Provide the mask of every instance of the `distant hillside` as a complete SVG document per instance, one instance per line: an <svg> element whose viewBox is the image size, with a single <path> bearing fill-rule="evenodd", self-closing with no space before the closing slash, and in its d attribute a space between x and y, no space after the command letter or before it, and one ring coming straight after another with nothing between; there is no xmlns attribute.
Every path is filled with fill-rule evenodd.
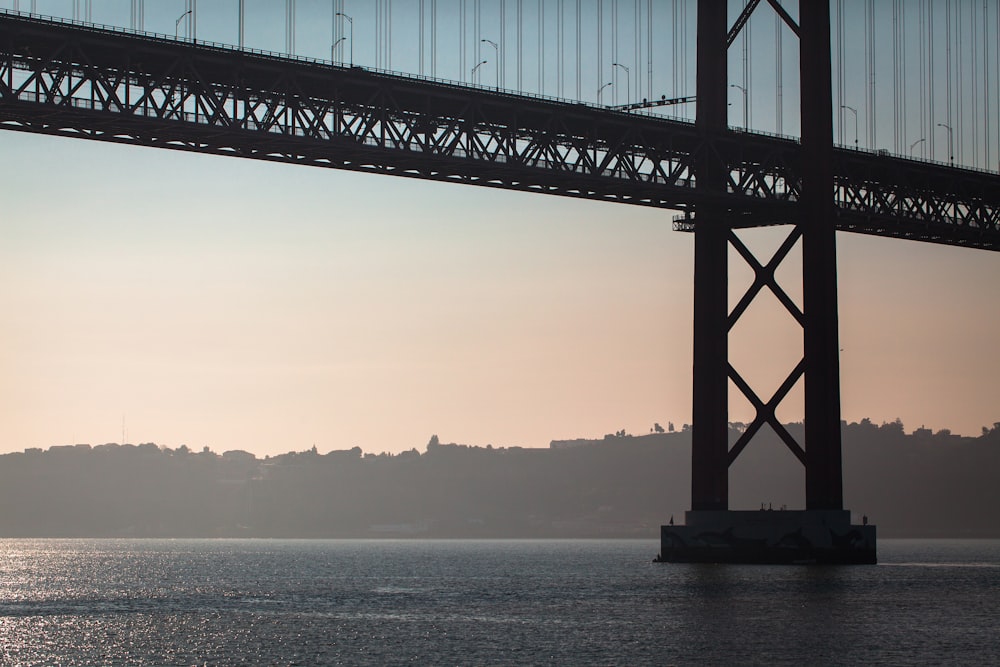
<svg viewBox="0 0 1000 667"><path fill-rule="evenodd" d="M51 447L0 456L0 537L158 536L361 537L386 536L463 537L657 537L660 523L680 521L690 502L690 431L634 436L619 433L600 440L554 441L549 449L497 448L442 444L434 436L423 454L415 450L396 455L366 455L358 448L321 454L314 450L260 459L246 452L211 453L159 447L154 444ZM845 506L877 523L882 537L1000 537L1000 423L974 439L921 430L906 435L899 422L878 426L866 421L844 427ZM774 435L754 440L730 471L732 508L801 507L804 500L803 475L798 462ZM735 440L742 425L734 425L731 435ZM788 426L797 435L802 425Z"/></svg>

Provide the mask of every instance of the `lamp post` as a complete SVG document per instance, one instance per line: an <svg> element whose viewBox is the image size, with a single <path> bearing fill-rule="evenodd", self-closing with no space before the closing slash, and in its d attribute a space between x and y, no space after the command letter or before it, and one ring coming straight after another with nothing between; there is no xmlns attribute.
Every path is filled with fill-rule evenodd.
<svg viewBox="0 0 1000 667"><path fill-rule="evenodd" d="M748 130L748 97L747 90L744 86L737 84L730 84L730 87L738 89L742 92L743 98L743 126L744 130Z"/></svg>
<svg viewBox="0 0 1000 667"><path fill-rule="evenodd" d="M855 124L855 135L854 140L855 148L858 149L858 116L857 109L853 107L846 105L842 105L839 107L843 110L847 110L852 112L854 116Z"/></svg>
<svg viewBox="0 0 1000 667"><path fill-rule="evenodd" d="M953 132L952 128L948 125L943 123L937 123L937 125L944 128L948 131L949 141L949 162L952 167L954 165L953 144Z"/></svg>
<svg viewBox="0 0 1000 667"><path fill-rule="evenodd" d="M911 143L909 148L910 152L910 157L913 158L913 151L916 145L920 144L920 143L925 141L925 138L921 138Z"/></svg>
<svg viewBox="0 0 1000 667"><path fill-rule="evenodd" d="M331 62L338 62L335 56L336 49L342 42L347 41L348 38L346 36L338 39L332 44L331 49Z"/></svg>
<svg viewBox="0 0 1000 667"><path fill-rule="evenodd" d="M600 105L601 97L601 95L604 89L608 87L613 85L613 82L608 82L600 87L597 92L597 104Z"/></svg>
<svg viewBox="0 0 1000 667"><path fill-rule="evenodd" d="M179 25L182 20L187 16L191 14L193 10L188 10L183 13L175 22L175 40L179 38Z"/></svg>
<svg viewBox="0 0 1000 667"><path fill-rule="evenodd" d="M630 69L626 66L622 64L616 63L612 63L612 67L619 67L625 70L626 74L627 94L626 105L630 103L631 98L630 85Z"/></svg>
<svg viewBox="0 0 1000 667"><path fill-rule="evenodd" d="M487 39L481 39L481 43L486 43L490 45L494 48L495 52L496 60L495 59L496 65L495 69L496 71L496 89L499 90L499 70L500 66L499 47L497 43L491 40Z"/></svg>
<svg viewBox="0 0 1000 667"><path fill-rule="evenodd" d="M475 84L475 76L477 71L480 67L488 62L487 60L483 60L476 64L472 69L470 75L471 83Z"/></svg>
<svg viewBox="0 0 1000 667"><path fill-rule="evenodd" d="M353 68L353 21L352 17L344 13L340 12L336 12L334 16L339 16L347 20L350 27L349 36L348 38L350 42L349 61L349 65Z"/></svg>

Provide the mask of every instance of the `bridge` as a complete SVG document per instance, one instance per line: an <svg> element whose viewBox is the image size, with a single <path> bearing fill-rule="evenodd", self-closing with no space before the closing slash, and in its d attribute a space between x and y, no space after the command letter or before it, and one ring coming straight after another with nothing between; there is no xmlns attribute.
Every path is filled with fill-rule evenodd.
<svg viewBox="0 0 1000 667"><path fill-rule="evenodd" d="M1000 179L995 172L833 144L830 51L830 9L827 2L803 3L796 21L776 1L768 3L801 40L802 139L729 126L726 51L759 3L751 1L733 22L724 3L698 3L697 119L693 122L641 112L656 102L604 105L507 90L497 86L473 85L319 59L264 52L198 40L11 11L0 12L0 128L18 131L606 201L675 211L674 228L695 233L695 363L692 531L716 521L728 509L728 468L763 425L773 428L806 469L807 509L822 521L842 524L835 230L991 250L1000 242ZM727 360L727 334L757 294L769 288L804 330L804 356L771 398L759 398ZM776 407L796 383L804 379L806 390L806 442L796 442L775 418ZM733 230L787 224L792 230L773 259L756 260ZM775 282L775 269L800 238L803 246L804 308L794 303ZM734 445L727 442L727 383L733 382L757 410L756 419ZM757 279L731 312L726 297L727 249L731 244L751 266ZM677 543L705 545L687 533L664 529L664 552ZM813 519L795 514L788 520L808 526Z"/></svg>

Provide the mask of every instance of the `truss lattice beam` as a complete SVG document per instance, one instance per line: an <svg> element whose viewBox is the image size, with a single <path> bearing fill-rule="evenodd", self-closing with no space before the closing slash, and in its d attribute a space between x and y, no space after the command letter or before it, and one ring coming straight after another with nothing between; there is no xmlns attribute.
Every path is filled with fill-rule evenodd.
<svg viewBox="0 0 1000 667"><path fill-rule="evenodd" d="M796 140L735 131L702 134L691 123L345 67L40 20L0 11L0 128L98 140L511 189L695 212L700 205L721 205L734 228L789 223L801 194L802 149ZM838 150L834 155L837 226L840 230L996 250L1000 247L1000 179L997 175L866 152ZM710 193L696 188L695 164L705 152L719 156L727 164L727 189Z"/></svg>

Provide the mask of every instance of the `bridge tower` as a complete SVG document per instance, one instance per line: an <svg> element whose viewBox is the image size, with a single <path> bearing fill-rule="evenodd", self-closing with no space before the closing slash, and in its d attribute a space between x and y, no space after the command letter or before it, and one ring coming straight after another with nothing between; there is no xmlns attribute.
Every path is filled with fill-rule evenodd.
<svg viewBox="0 0 1000 667"><path fill-rule="evenodd" d="M704 147L695 164L698 188L707 196L697 209L695 222L694 331L692 460L692 502L684 526L662 526L660 560L694 562L812 562L875 563L875 526L851 526L849 511L843 509L834 185L830 18L829 0L802 1L797 25L776 0L768 3L800 38L802 181L797 216L789 236L769 263L758 263L733 233L733 213L724 203L729 175L725 160L712 144L728 133L727 48L760 1L751 0L730 30L727 23L727 4L713 0L698 0L696 123ZM803 329L803 358L770 400L761 401L728 362L728 331L762 286L771 288ZM729 511L728 469L756 432L765 424L770 425L805 467L806 506L805 510ZM776 407L800 378L805 382L805 447L801 446L775 418ZM774 281L775 268L800 238L803 269L803 307L801 312ZM755 284L731 314L728 303L728 250L731 242L755 270ZM731 379L756 408L756 418L731 448L728 430L728 384Z"/></svg>

